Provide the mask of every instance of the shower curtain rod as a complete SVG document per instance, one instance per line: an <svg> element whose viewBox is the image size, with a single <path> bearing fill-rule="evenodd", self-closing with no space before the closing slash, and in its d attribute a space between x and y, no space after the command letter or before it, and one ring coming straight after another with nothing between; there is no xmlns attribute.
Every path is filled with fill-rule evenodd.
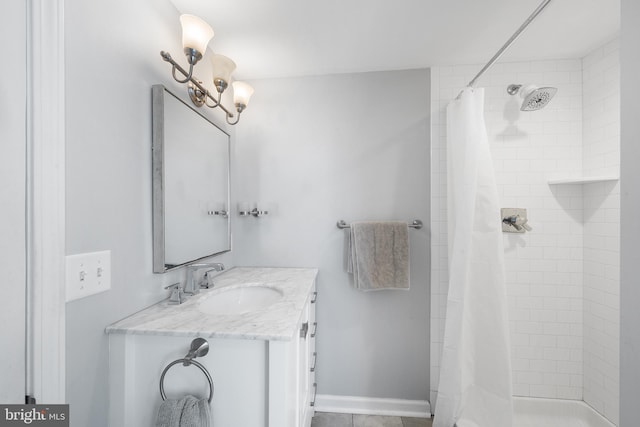
<svg viewBox="0 0 640 427"><path fill-rule="evenodd" d="M528 26L542 11L552 0L544 0L518 29L500 49L479 72L468 84L467 87L473 87L477 80L499 59L510 46L520 35Z"/></svg>

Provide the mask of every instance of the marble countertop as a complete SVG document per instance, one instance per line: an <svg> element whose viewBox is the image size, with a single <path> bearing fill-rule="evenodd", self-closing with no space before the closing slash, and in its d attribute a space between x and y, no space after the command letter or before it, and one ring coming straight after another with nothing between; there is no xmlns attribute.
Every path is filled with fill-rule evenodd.
<svg viewBox="0 0 640 427"><path fill-rule="evenodd" d="M311 268L284 268L234 267L214 277L215 286L187 299L183 304L171 305L165 300L106 327L106 333L182 336L196 336L203 337L269 340L291 340L297 332L297 327L305 304L313 286L318 270ZM198 304L211 295L222 292L229 288L246 286L252 284L262 284L279 290L284 294L280 300L267 307L247 313L231 315L221 315L205 314L198 309Z"/></svg>

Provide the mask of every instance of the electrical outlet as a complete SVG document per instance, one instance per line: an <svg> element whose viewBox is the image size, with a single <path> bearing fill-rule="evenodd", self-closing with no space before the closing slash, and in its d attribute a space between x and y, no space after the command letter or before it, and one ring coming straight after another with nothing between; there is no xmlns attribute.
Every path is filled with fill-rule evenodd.
<svg viewBox="0 0 640 427"><path fill-rule="evenodd" d="M66 256L66 302L70 301L106 291L111 288L111 256L110 251L102 251Z"/></svg>

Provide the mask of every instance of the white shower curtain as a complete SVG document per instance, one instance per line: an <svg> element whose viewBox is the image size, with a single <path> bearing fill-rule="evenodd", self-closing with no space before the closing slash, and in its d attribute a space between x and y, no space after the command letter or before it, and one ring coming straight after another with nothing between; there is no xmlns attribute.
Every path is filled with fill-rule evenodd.
<svg viewBox="0 0 640 427"><path fill-rule="evenodd" d="M492 161L483 116L484 90L466 88L458 99L451 102L447 108L447 164L449 255L449 286L444 339L434 427L512 427L512 391L508 325L504 271L504 258L499 205Z"/></svg>

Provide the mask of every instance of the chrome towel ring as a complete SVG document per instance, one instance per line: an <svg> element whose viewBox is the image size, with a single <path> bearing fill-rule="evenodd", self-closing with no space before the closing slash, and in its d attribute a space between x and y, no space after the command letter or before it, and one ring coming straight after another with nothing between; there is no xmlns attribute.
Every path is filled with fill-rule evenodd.
<svg viewBox="0 0 640 427"><path fill-rule="evenodd" d="M199 368L206 377L209 384L210 393L209 394L208 403L211 403L214 392L214 386L212 378L207 369L200 363L192 359L196 357L207 355L208 349L208 345L207 341L201 338L198 338L192 341L191 348L188 354L183 358L175 360L167 365L164 369L161 375L159 384L161 396L163 400L166 400L166 395L164 389L164 379L167 372L174 365L181 363L185 366L188 366L192 364Z"/></svg>

